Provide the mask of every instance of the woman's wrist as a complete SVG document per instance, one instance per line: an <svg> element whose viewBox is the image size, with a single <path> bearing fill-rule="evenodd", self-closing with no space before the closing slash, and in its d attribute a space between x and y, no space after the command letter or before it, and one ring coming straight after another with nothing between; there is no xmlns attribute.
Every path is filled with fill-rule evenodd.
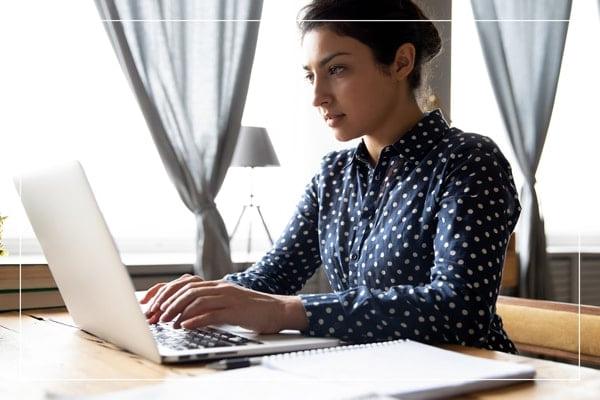
<svg viewBox="0 0 600 400"><path fill-rule="evenodd" d="M296 296L289 296L277 295L277 298L280 300L281 304L280 328L279 330L288 329L298 330L302 331L308 329L308 319L300 297Z"/></svg>

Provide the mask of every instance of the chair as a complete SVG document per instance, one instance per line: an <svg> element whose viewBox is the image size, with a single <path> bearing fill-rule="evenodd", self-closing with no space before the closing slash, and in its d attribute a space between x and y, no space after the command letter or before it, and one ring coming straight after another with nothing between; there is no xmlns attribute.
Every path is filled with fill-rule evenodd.
<svg viewBox="0 0 600 400"><path fill-rule="evenodd" d="M504 296L499 296L497 303L497 314L502 318L506 332L521 354L577 364L579 359L579 348L581 355L581 365L600 368L600 307L548 301L526 299Z"/></svg>
<svg viewBox="0 0 600 400"><path fill-rule="evenodd" d="M506 295L512 295L517 294L517 290L519 282L519 265L516 252L515 237L514 232L510 237L505 256L501 282L501 294Z"/></svg>

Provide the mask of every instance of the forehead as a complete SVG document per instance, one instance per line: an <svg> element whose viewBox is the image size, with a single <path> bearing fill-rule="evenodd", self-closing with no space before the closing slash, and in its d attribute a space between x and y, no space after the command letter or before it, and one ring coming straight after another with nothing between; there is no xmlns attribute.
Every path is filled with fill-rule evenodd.
<svg viewBox="0 0 600 400"><path fill-rule="evenodd" d="M320 61L327 57L337 53L348 53L347 57L360 57L369 55L369 48L354 38L347 36L341 36L330 30L325 28L314 29L306 33L302 42L304 65L311 68L318 68Z"/></svg>

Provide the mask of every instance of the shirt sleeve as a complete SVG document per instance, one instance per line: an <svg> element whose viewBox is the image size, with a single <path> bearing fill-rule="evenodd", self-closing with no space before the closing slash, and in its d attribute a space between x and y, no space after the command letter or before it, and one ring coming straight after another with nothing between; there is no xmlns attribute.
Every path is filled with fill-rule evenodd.
<svg viewBox="0 0 600 400"><path fill-rule="evenodd" d="M306 187L293 215L281 237L277 240L272 249L258 262L241 273L227 274L224 279L230 282L258 291L274 294L291 295L299 291L321 265L321 260L318 239L318 199L317 195L319 175L317 173Z"/></svg>
<svg viewBox="0 0 600 400"><path fill-rule="evenodd" d="M310 321L305 334L320 336L332 336L353 342L361 342L407 338L428 343L454 343L481 346L487 342L495 309L495 304L499 289L506 246L520 211L509 165L496 148L484 150L478 147L464 151L462 157L450 160L445 165L440 192L436 194L437 198L436 232L433 245L435 261L430 268L430 282L419 285L397 285L384 290L361 286L334 293L309 295L300 295ZM421 245L415 240L414 246Z"/></svg>

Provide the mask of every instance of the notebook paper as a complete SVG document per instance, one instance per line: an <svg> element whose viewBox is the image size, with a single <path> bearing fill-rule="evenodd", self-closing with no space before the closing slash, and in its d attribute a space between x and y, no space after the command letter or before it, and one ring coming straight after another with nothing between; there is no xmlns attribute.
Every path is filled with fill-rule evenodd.
<svg viewBox="0 0 600 400"><path fill-rule="evenodd" d="M334 381L353 386L357 392L421 399L449 396L484 389L508 385L516 383L515 379L532 379L536 372L531 366L509 362L479 358L407 340L395 341L291 353L264 357L263 366L287 372L295 375L318 380Z"/></svg>

